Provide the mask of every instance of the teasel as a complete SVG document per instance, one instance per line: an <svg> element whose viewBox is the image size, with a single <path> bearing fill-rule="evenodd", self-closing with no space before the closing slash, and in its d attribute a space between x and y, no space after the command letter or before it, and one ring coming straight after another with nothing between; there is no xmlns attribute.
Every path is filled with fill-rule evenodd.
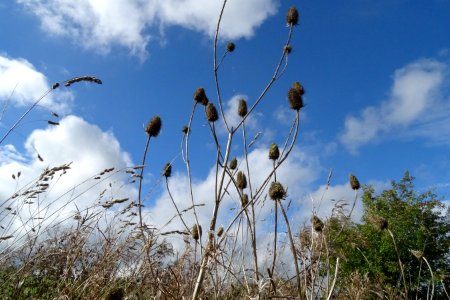
<svg viewBox="0 0 450 300"><path fill-rule="evenodd" d="M290 54L292 51L292 47L289 43L288 45L285 45L283 49L283 52L287 54Z"/></svg>
<svg viewBox="0 0 450 300"><path fill-rule="evenodd" d="M232 42L228 42L227 45L227 52L233 52L235 49L235 44Z"/></svg>
<svg viewBox="0 0 450 300"><path fill-rule="evenodd" d="M152 118L147 125L145 130L148 135L154 137L158 136L159 133L161 129L162 124L161 119L159 116L156 116Z"/></svg>
<svg viewBox="0 0 450 300"><path fill-rule="evenodd" d="M324 227L324 224L322 220L318 217L315 215L313 215L312 219L311 217L311 222L315 231L319 232L323 232L322 231Z"/></svg>
<svg viewBox="0 0 450 300"><path fill-rule="evenodd" d="M286 19L288 25L294 26L298 24L299 15L298 11L295 6L291 6L293 7L290 7L287 14Z"/></svg>
<svg viewBox="0 0 450 300"><path fill-rule="evenodd" d="M237 160L234 156L234 158L232 158L229 164L230 171L231 170L235 170L237 167Z"/></svg>
<svg viewBox="0 0 450 300"><path fill-rule="evenodd" d="M305 91L303 85L302 85L297 81L295 81L292 86L295 89L303 96L305 93Z"/></svg>
<svg viewBox="0 0 450 300"><path fill-rule="evenodd" d="M273 143L272 143L269 150L269 159L274 160L274 161L278 159L280 155L279 149L277 144Z"/></svg>
<svg viewBox="0 0 450 300"><path fill-rule="evenodd" d="M247 187L247 180L245 174L241 171L240 171L237 173L236 182L238 188L243 190L244 189Z"/></svg>
<svg viewBox="0 0 450 300"><path fill-rule="evenodd" d="M273 200L275 201L284 199L286 196L286 192L284 188L281 183L277 182L272 182L270 187L269 190L269 197Z"/></svg>
<svg viewBox="0 0 450 300"><path fill-rule="evenodd" d="M221 237L224 231L224 227L222 226L220 226L217 232L217 236L220 237Z"/></svg>
<svg viewBox="0 0 450 300"><path fill-rule="evenodd" d="M202 87L198 87L194 94L194 100L201 104L205 106L207 105L209 101L206 95L205 91Z"/></svg>
<svg viewBox="0 0 450 300"><path fill-rule="evenodd" d="M352 174L350 174L349 177L349 181L350 185L353 190L356 190L360 189L360 184L357 178L357 177Z"/></svg>
<svg viewBox="0 0 450 300"><path fill-rule="evenodd" d="M206 116L208 121L210 122L214 122L218 120L218 113L213 103L208 103L206 107Z"/></svg>
<svg viewBox="0 0 450 300"><path fill-rule="evenodd" d="M194 224L191 230L191 234L194 240L199 240L199 239L202 234L202 227L199 225L195 224L195 226Z"/></svg>
<svg viewBox="0 0 450 300"><path fill-rule="evenodd" d="M167 163L164 168L163 171L163 176L165 176L167 178L171 176L172 168L171 164L169 163Z"/></svg>
<svg viewBox="0 0 450 300"><path fill-rule="evenodd" d="M418 250L410 250L413 255L419 260L421 260L424 254L422 251Z"/></svg>
<svg viewBox="0 0 450 300"><path fill-rule="evenodd" d="M388 221L384 218L382 216L376 215L372 215L369 217L369 221L374 225L380 230L384 230L388 228Z"/></svg>
<svg viewBox="0 0 450 300"><path fill-rule="evenodd" d="M297 82L295 82L293 86L289 89L288 94L288 98L290 105L291 108L298 111L299 110L304 107L304 105L302 95L304 94L304 90L302 86Z"/></svg>
<svg viewBox="0 0 450 300"><path fill-rule="evenodd" d="M249 202L249 198L247 194L243 194L241 197L241 203L242 207L245 207L248 203Z"/></svg>
<svg viewBox="0 0 450 300"><path fill-rule="evenodd" d="M183 126L182 130L183 134L187 135L189 132L189 127L185 125L186 126Z"/></svg>
<svg viewBox="0 0 450 300"><path fill-rule="evenodd" d="M238 115L243 118L244 117L246 116L248 111L247 108L247 104L245 100L244 99L240 99L239 101L238 110Z"/></svg>

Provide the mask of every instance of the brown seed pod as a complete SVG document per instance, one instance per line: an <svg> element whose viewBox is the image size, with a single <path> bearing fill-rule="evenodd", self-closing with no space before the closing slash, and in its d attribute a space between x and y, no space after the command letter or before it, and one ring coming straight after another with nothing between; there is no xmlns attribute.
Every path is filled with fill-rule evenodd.
<svg viewBox="0 0 450 300"><path fill-rule="evenodd" d="M298 89L297 89L293 87L288 91L288 101L289 99L290 107L294 110L299 110L303 107L304 107L302 96Z"/></svg>
<svg viewBox="0 0 450 300"><path fill-rule="evenodd" d="M286 192L284 188L281 183L277 182L272 182L270 187L269 190L269 197L273 200L279 200L284 199L285 195L286 197Z"/></svg>
<svg viewBox="0 0 450 300"><path fill-rule="evenodd" d="M245 207L248 203L249 202L249 198L247 194L243 194L241 197L241 203L242 207Z"/></svg>
<svg viewBox="0 0 450 300"><path fill-rule="evenodd" d="M168 177L172 176L171 175L172 167L170 163L167 163L163 169L163 176Z"/></svg>
<svg viewBox="0 0 450 300"><path fill-rule="evenodd" d="M290 7L287 14L286 19L288 25L294 26L298 24L299 15L298 11L295 6L291 6L293 7Z"/></svg>
<svg viewBox="0 0 450 300"><path fill-rule="evenodd" d="M229 166L229 167L231 170L235 170L237 167L237 160L238 159L234 158L230 161Z"/></svg>
<svg viewBox="0 0 450 300"><path fill-rule="evenodd" d="M233 52L235 49L235 44L232 42L228 42L227 47L227 51L229 52Z"/></svg>
<svg viewBox="0 0 450 300"><path fill-rule="evenodd" d="M224 231L224 230L223 226L220 226L217 232L217 236L220 237L221 237Z"/></svg>
<svg viewBox="0 0 450 300"><path fill-rule="evenodd" d="M194 100L201 104L205 106L207 105L209 101L206 95L205 91L202 87L198 87L194 94Z"/></svg>
<svg viewBox="0 0 450 300"><path fill-rule="evenodd" d="M322 220L318 217L315 215L313 215L312 219L311 217L311 222L315 231L319 232L323 232L322 231L324 227L324 224Z"/></svg>
<svg viewBox="0 0 450 300"><path fill-rule="evenodd" d="M292 86L294 88L303 96L305 93L305 91L303 85L302 85L297 81L295 81Z"/></svg>
<svg viewBox="0 0 450 300"><path fill-rule="evenodd" d="M240 189L245 189L247 186L247 180L245 174L241 171L240 170L237 174L236 181L237 187Z"/></svg>
<svg viewBox="0 0 450 300"><path fill-rule="evenodd" d="M283 49L283 50L286 54L290 54L292 51L292 46L290 45L285 45Z"/></svg>
<svg viewBox="0 0 450 300"><path fill-rule="evenodd" d="M374 225L380 230L383 230L388 228L388 221L384 218L382 216L376 215L372 215L369 217L369 221Z"/></svg>
<svg viewBox="0 0 450 300"><path fill-rule="evenodd" d="M202 227L200 225L194 224L191 230L191 234L193 238L193 239L197 241L200 237L202 234Z"/></svg>
<svg viewBox="0 0 450 300"><path fill-rule="evenodd" d="M206 107L206 116L208 121L213 122L217 121L218 119L218 113L213 103L208 103Z"/></svg>
<svg viewBox="0 0 450 300"><path fill-rule="evenodd" d="M351 174L349 176L349 181L350 185L353 190L357 190L360 189L360 184L356 176L355 176Z"/></svg>
<svg viewBox="0 0 450 300"><path fill-rule="evenodd" d="M162 125L161 118L158 116L156 116L152 118L147 125L145 130L147 134L153 137L159 136L158 135L159 133Z"/></svg>
<svg viewBox="0 0 450 300"><path fill-rule="evenodd" d="M280 154L279 149L277 145L278 144L272 143L269 150L269 159L273 160L277 160L278 159Z"/></svg>
<svg viewBox="0 0 450 300"><path fill-rule="evenodd" d="M244 99L240 99L239 101L238 110L238 115L242 117L244 117L246 116L248 111L247 110L247 104L245 100Z"/></svg>

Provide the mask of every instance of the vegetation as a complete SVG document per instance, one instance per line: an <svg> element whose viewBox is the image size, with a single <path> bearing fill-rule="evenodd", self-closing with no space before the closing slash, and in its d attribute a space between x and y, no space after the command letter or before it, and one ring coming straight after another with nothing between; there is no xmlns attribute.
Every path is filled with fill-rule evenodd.
<svg viewBox="0 0 450 300"><path fill-rule="evenodd" d="M138 191L136 196L116 197L102 191L88 208L78 209L67 219L57 218L58 212L73 204L83 193L75 194L74 189L66 192L72 197L55 199L46 196L59 179L71 171L71 163L46 168L36 180L18 188L16 192L0 204L0 298L5 299L139 299L366 299L450 298L448 293L450 262L450 217L441 201L430 191L419 194L414 189L412 177L408 172L399 183L393 181L391 187L378 195L371 186L364 186L362 198L364 213L362 222L353 222L351 218L355 204L348 211L343 203L337 203L333 214L327 219L321 219L312 211L310 226L290 223L288 187L278 180L277 171L295 148L305 90L297 80L286 93L293 120L282 147L273 143L266 153L273 167L262 182L254 181L249 163L249 149L254 140L248 138L246 128L248 117L259 107L271 86L282 77L292 51L291 38L300 16L295 7L289 9L286 19L288 30L285 44L280 46L280 57L267 84L250 106L243 98L236 113L240 118L239 124L232 128L224 114L218 75L221 64L239 47L229 41L219 61L217 54L221 17L226 5L224 0L214 40L214 74L217 98L211 102L202 86L194 91L192 112L181 134L183 159L189 184L188 204L181 208L172 196L170 182L172 167L170 162L162 168L161 177L173 205L173 220L178 220L181 227L173 231L165 231L143 215L143 178L151 143L158 137L163 123L159 116L152 117L145 128L146 140L141 165L117 170L113 167L101 171L79 185L88 190L117 174L127 174L130 182ZM198 201L193 192L189 146L193 134L193 118L200 112L208 123L208 128L215 146L215 190L212 213L207 223L202 223L197 210L206 204ZM266 230L258 220L257 213L265 204L273 207L273 227L271 231L270 258L263 258L260 233ZM82 76L55 84L25 112L0 140L1 145L27 115L51 91L83 81L101 84L101 80L92 76ZM348 187L355 191L355 201L359 200L360 182L351 174ZM232 156L232 149L241 136L243 152L239 160ZM183 238L184 248L179 251L170 241L171 237ZM216 133L218 122L222 122L226 132L225 137ZM223 226L218 223L219 216L228 222ZM232 203L232 214L223 206ZM17 179L21 174L17 173L12 176ZM58 126L54 121L49 125Z"/></svg>

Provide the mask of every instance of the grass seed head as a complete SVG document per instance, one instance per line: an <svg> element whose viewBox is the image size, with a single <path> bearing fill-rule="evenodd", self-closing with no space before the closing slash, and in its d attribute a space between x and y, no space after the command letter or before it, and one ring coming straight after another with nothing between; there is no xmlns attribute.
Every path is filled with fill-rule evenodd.
<svg viewBox="0 0 450 300"><path fill-rule="evenodd" d="M269 159L274 160L274 161L278 159L280 155L279 149L277 145L278 144L272 143L269 150Z"/></svg>
<svg viewBox="0 0 450 300"><path fill-rule="evenodd" d="M172 167L170 163L167 163L163 169L163 176L165 176L167 178L171 176L172 168Z"/></svg>
<svg viewBox="0 0 450 300"><path fill-rule="evenodd" d="M231 170L235 170L237 167L237 159L235 157L230 161L229 166L229 167Z"/></svg>
<svg viewBox="0 0 450 300"><path fill-rule="evenodd" d="M247 104L245 100L244 99L240 99L239 101L238 110L238 115L242 117L244 117L246 116L248 111L247 108Z"/></svg>
<svg viewBox="0 0 450 300"><path fill-rule="evenodd" d="M357 177L352 174L350 174L349 177L349 181L350 185L353 190L356 190L360 189L360 184L357 178Z"/></svg>
<svg viewBox="0 0 450 300"><path fill-rule="evenodd" d="M208 103L206 107L206 116L208 121L210 122L214 122L218 120L218 114L217 110L214 105L215 104L209 103Z"/></svg>
<svg viewBox="0 0 450 300"><path fill-rule="evenodd" d="M269 196L273 201L284 199L286 195L286 192L284 188L281 183L277 182L272 182L270 187L269 190Z"/></svg>
<svg viewBox="0 0 450 300"><path fill-rule="evenodd" d="M291 6L293 7L290 7L287 14L286 19L288 25L294 26L298 24L299 15L298 11L295 6Z"/></svg>
<svg viewBox="0 0 450 300"><path fill-rule="evenodd" d="M241 171L240 170L237 174L236 180L237 186L240 189L245 189L247 186L247 180L245 174Z"/></svg>
<svg viewBox="0 0 450 300"><path fill-rule="evenodd" d="M159 136L158 135L161 129L162 124L161 119L159 116L156 116L152 118L147 125L145 130L147 134L153 137Z"/></svg>

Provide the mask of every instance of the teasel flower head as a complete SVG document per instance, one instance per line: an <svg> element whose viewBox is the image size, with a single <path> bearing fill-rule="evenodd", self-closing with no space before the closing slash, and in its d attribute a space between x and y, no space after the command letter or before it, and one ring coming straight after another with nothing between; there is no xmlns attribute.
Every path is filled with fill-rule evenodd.
<svg viewBox="0 0 450 300"><path fill-rule="evenodd" d="M274 161L278 159L280 155L279 149L277 144L273 143L272 143L269 150L269 159L274 160Z"/></svg>
<svg viewBox="0 0 450 300"><path fill-rule="evenodd" d="M322 220L318 217L315 215L313 215L312 219L311 217L311 222L315 231L318 232L322 232L323 228L324 228L324 224Z"/></svg>
<svg viewBox="0 0 450 300"><path fill-rule="evenodd" d="M235 44L232 42L228 42L227 45L227 52L233 52L235 49Z"/></svg>
<svg viewBox="0 0 450 300"><path fill-rule="evenodd" d="M360 189L360 184L357 178L357 177L352 174L350 174L349 177L349 181L350 185L353 190L356 190Z"/></svg>
<svg viewBox="0 0 450 300"><path fill-rule="evenodd" d="M165 176L167 178L171 176L172 167L170 163L167 163L164 168L163 171L163 176Z"/></svg>
<svg viewBox="0 0 450 300"><path fill-rule="evenodd" d="M238 110L238 115L243 118L244 117L246 116L248 111L247 108L247 104L245 100L244 99L240 99L239 101Z"/></svg>
<svg viewBox="0 0 450 300"><path fill-rule="evenodd" d="M286 196L286 192L284 188L281 183L277 182L272 182L270 187L269 190L269 197L273 200L275 201L284 199Z"/></svg>
<svg viewBox="0 0 450 300"><path fill-rule="evenodd" d="M237 167L237 160L234 156L234 158L232 158L229 164L230 171L231 170L235 170Z"/></svg>
<svg viewBox="0 0 450 300"><path fill-rule="evenodd" d="M286 19L288 25L294 26L298 24L299 15L298 11L295 6L291 6L293 7L290 7L287 14Z"/></svg>
<svg viewBox="0 0 450 300"><path fill-rule="evenodd" d="M150 136L154 137L158 136L159 132L160 132L162 124L161 119L159 116L155 116L150 120L145 129L146 133Z"/></svg>
<svg viewBox="0 0 450 300"><path fill-rule="evenodd" d="M194 224L191 230L191 234L194 240L199 240L199 239L202 234L202 227L200 225Z"/></svg>
<svg viewBox="0 0 450 300"><path fill-rule="evenodd" d="M208 121L210 122L214 122L218 120L218 114L217 110L214 105L213 103L208 103L206 107L206 116Z"/></svg>
<svg viewBox="0 0 450 300"><path fill-rule="evenodd" d="M244 189L247 187L247 180L245 174L241 171L239 171L236 176L236 183L238 188L243 190Z"/></svg>

